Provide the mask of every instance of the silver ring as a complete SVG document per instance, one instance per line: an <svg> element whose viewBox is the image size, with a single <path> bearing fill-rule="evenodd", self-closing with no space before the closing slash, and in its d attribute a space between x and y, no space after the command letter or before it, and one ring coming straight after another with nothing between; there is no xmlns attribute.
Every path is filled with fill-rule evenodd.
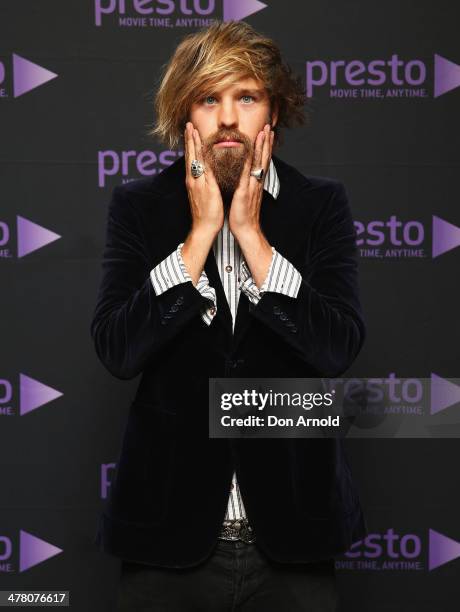
<svg viewBox="0 0 460 612"><path fill-rule="evenodd" d="M261 168L257 170L253 170L250 172L251 176L254 176L258 181L262 180L264 173L264 172L263 168Z"/></svg>
<svg viewBox="0 0 460 612"><path fill-rule="evenodd" d="M194 178L197 178L201 176L204 172L204 166L199 160L195 159L191 161L191 173Z"/></svg>

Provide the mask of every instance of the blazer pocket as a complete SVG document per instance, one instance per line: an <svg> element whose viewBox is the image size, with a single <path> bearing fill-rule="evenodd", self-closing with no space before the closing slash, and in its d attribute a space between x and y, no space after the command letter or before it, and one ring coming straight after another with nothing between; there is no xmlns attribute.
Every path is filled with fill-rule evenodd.
<svg viewBox="0 0 460 612"><path fill-rule="evenodd" d="M154 409L147 410L145 406L138 412L133 402L124 433L114 478L112 482L108 508L106 512L108 516L124 522L147 525L161 522L167 516L175 455L176 439L175 435L176 425L176 414Z"/></svg>

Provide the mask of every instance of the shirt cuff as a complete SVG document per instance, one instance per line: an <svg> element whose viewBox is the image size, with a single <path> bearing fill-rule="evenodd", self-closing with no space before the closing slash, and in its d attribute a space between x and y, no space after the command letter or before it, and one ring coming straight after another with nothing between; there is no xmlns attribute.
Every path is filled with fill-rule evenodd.
<svg viewBox="0 0 460 612"><path fill-rule="evenodd" d="M206 297L209 301L209 306L202 309L201 316L204 322L208 325L210 325L217 312L217 302L215 289L209 285L209 281L206 273L203 269L197 283L196 288L202 296ZM177 260L183 275L188 280L192 280L187 270L182 257L182 247L184 243L183 242L178 245L176 250Z"/></svg>
<svg viewBox="0 0 460 612"><path fill-rule="evenodd" d="M257 304L265 292L271 292L280 293L291 297L296 298L302 282L302 276L295 266L284 257L272 246L272 257L267 275L259 290L253 279L250 271L244 259L241 260L240 269L240 288L253 304Z"/></svg>
<svg viewBox="0 0 460 612"><path fill-rule="evenodd" d="M181 283L187 282L192 280L185 267L179 254L181 243L170 255L165 258L150 271L150 277L156 296L160 295L169 289Z"/></svg>

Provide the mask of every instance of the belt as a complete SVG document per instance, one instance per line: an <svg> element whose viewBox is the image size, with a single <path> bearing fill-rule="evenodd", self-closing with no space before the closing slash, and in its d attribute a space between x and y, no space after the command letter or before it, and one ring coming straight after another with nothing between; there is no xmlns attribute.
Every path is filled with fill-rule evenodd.
<svg viewBox="0 0 460 612"><path fill-rule="evenodd" d="M240 519L224 520L221 530L218 536L219 539L230 540L240 540L246 543L252 543L256 540L253 528L249 524L247 518L242 518Z"/></svg>

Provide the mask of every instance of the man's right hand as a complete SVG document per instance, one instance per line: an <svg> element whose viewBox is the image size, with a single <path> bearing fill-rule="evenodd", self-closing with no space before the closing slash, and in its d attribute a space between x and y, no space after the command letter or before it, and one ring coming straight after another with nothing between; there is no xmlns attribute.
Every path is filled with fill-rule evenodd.
<svg viewBox="0 0 460 612"><path fill-rule="evenodd" d="M203 174L197 178L193 177L191 173L191 163L195 158L204 164L200 135L191 122L187 122L184 135L185 149L186 183L192 219L192 227L182 247L182 258L194 285L196 285L203 269L210 249L224 222L224 208L220 189L211 168L207 165Z"/></svg>

